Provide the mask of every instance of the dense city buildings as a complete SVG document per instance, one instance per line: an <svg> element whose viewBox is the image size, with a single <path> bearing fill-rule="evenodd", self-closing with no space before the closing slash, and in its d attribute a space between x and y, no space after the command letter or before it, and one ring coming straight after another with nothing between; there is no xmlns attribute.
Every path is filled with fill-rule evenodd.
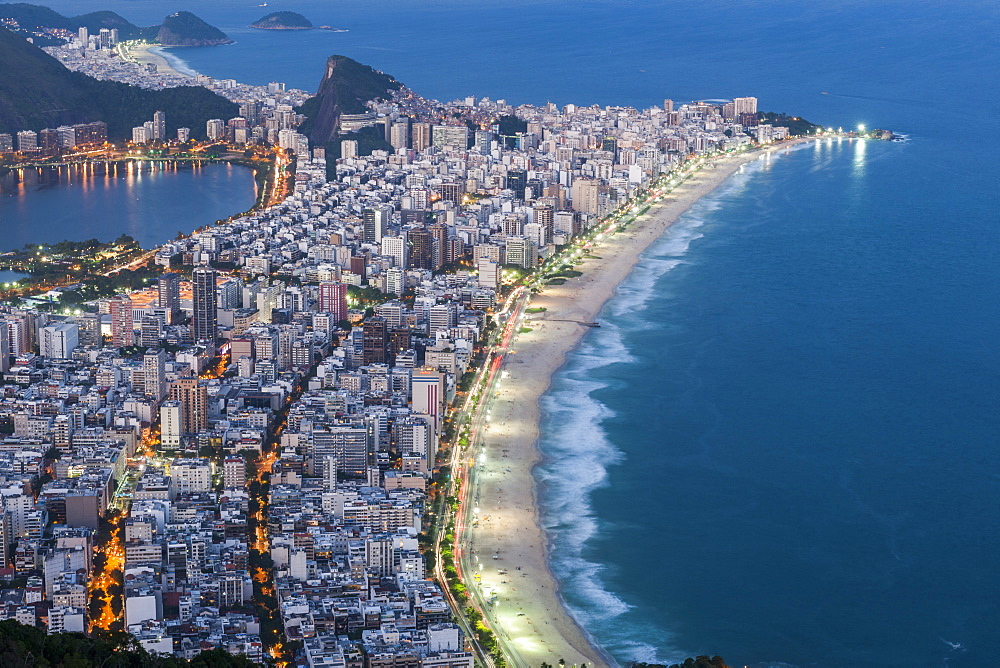
<svg viewBox="0 0 1000 668"><path fill-rule="evenodd" d="M211 268L201 267L193 271L192 279L193 301L193 314L192 319L194 340L214 342L218 323L216 293L217 272Z"/></svg>
<svg viewBox="0 0 1000 668"><path fill-rule="evenodd" d="M439 450L453 443L447 411L486 355L490 336L502 319L496 310L524 270L532 271L690 156L780 140L788 130L758 122L754 97L723 104L665 102L662 108L517 106L487 99L439 103L404 90L350 122L385 129L392 149L360 154L357 140L345 139L328 178L327 162L296 130L295 95L278 84L257 88L195 77L241 100L240 119L213 119L206 129L210 139L241 145L256 141L277 143L290 152L296 168L285 200L162 245L151 261L166 271L146 289L85 305L79 314L56 314L13 303L0 312L0 422L7 426L0 450L5 566L29 584L0 614L56 630L121 627L148 650L188 657L215 646L259 661L280 635L293 644L299 666L473 666L469 640L454 619L447 594L432 579L421 550ZM80 70L134 83L154 78L108 54L81 56L79 47L57 47L57 56ZM132 138L165 142L169 120L158 111ZM39 136L25 132L15 138L20 151L37 150ZM117 38L79 34L77 42L101 47ZM71 132L57 129L45 142L71 142ZM102 136L74 126L75 140ZM500 121L521 129L501 135Z"/></svg>

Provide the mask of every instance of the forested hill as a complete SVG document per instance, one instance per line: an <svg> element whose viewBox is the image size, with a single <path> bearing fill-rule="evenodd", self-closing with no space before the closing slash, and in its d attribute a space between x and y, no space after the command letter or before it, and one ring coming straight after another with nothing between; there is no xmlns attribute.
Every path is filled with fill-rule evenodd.
<svg viewBox="0 0 1000 668"><path fill-rule="evenodd" d="M195 15L189 12L181 11L166 17L157 34L157 41L161 44L168 46L210 46L233 43L233 41L222 31L210 25Z"/></svg>
<svg viewBox="0 0 1000 668"><path fill-rule="evenodd" d="M0 122L0 132L12 133L27 129L34 130L66 124L99 120L107 122L110 139L130 139L132 128L152 118L153 112L159 109L166 113L169 134L178 127L190 127L195 138L204 137L206 121L211 118L227 119L238 115L237 105L202 87L180 87L154 91L109 81L99 81L80 73L70 71L55 59L17 34L0 29Z"/></svg>
<svg viewBox="0 0 1000 668"><path fill-rule="evenodd" d="M97 34L101 28L118 29L120 39L149 39L154 38L158 27L146 28L136 26L113 11L97 11L74 17L66 17L47 7L25 3L0 3L0 19L6 18L15 20L24 30L39 30L45 28L59 28L76 31L81 27L86 27L93 34Z"/></svg>
<svg viewBox="0 0 1000 668"><path fill-rule="evenodd" d="M67 17L45 6L23 3L0 3L0 19L11 19L17 23L20 31L34 34L37 43L44 45L63 42L39 33L47 27L75 31L84 26L95 36L102 28L117 29L120 40L144 39L170 46L207 46L232 43L231 39L223 32L189 12L181 11L166 17L161 25L146 27L136 26L113 11L97 11L74 17Z"/></svg>

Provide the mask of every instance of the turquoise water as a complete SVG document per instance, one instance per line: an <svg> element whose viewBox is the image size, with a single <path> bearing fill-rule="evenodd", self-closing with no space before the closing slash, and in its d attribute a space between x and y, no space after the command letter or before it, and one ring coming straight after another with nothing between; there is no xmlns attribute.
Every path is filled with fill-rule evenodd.
<svg viewBox="0 0 1000 668"><path fill-rule="evenodd" d="M92 171L75 166L42 171L28 170L16 181L9 174L0 184L0 219L4 235L0 247L5 250L20 248L26 244L53 243L64 240L81 241L94 238L107 242L124 233L134 237L143 247L150 248L174 238L180 232L188 234L195 229L249 209L256 200L256 185L251 168L219 163L195 167L185 164L119 163L104 173L103 169Z"/></svg>
<svg viewBox="0 0 1000 668"><path fill-rule="evenodd" d="M718 652L734 666L769 660L824 667L991 666L1000 654L998 467L995 451L1000 384L1000 196L992 130L1000 119L996 75L1000 70L1000 11L994 2L651 2L530 2L298 1L263 8L229 0L209 4L109 1L105 5L138 22L154 22L171 10L190 9L232 34L238 44L216 49L174 50L200 72L261 83L275 79L314 90L327 55L343 53L391 73L423 95L451 99L475 93L514 102L653 105L661 101L757 95L764 110L787 111L833 126L885 126L911 137L900 143L842 143L795 151L752 169L697 205L645 258L560 374L544 402L542 503L567 604L585 627L620 663ZM268 10L290 9L351 32L269 33L241 28ZM88 11L92 3L76 0L52 4Z"/></svg>

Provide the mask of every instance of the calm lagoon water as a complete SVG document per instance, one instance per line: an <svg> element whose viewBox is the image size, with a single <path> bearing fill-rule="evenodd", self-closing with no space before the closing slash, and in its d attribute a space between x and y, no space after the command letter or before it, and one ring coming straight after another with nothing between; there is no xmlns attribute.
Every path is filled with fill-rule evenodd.
<svg viewBox="0 0 1000 668"><path fill-rule="evenodd" d="M102 164L93 170L77 166L41 170L25 170L19 179L12 173L0 182L0 227L4 231L0 247L7 250L31 244L96 238L106 242L126 233L148 248L172 239L180 232L189 233L194 229L249 209L256 200L256 186L251 168L226 164L189 165L182 163L113 163L106 170Z"/></svg>

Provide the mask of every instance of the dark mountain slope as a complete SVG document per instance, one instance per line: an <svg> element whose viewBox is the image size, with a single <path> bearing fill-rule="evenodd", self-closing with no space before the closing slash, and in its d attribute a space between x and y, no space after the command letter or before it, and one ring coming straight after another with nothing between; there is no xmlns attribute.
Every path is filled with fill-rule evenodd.
<svg viewBox="0 0 1000 668"><path fill-rule="evenodd" d="M167 114L168 132L178 127L190 127L195 137L204 136L205 121L211 118L229 119L237 114L238 106L203 87L184 87L153 91L115 82L97 80L69 70L56 60L15 33L0 29L0 121L0 132L14 132L25 129L38 130L63 124L100 120L108 123L110 139L123 139L131 136L131 128L151 119L153 112L160 108Z"/></svg>

